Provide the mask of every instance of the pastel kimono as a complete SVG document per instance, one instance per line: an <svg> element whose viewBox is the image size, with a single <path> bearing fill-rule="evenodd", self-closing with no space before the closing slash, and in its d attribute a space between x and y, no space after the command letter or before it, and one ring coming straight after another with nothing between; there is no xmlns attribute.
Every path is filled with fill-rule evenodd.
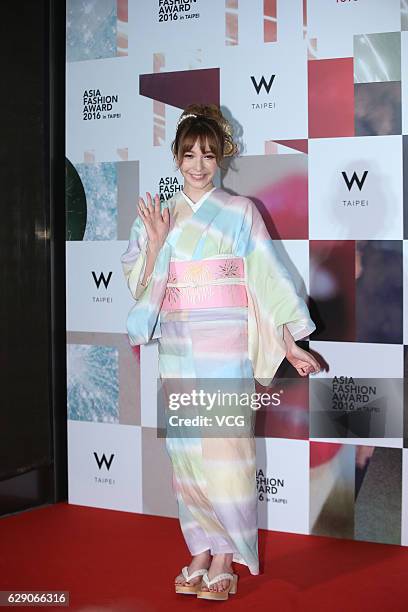
<svg viewBox="0 0 408 612"><path fill-rule="evenodd" d="M283 337L283 324L287 326L296 341L308 336L316 328L304 301L297 293L290 275L277 257L274 246L259 212L250 199L233 195L217 187L194 213L182 194L178 193L162 205L169 208L171 221L169 234L157 257L154 269L145 286L140 285L145 269L147 236L143 223L138 216L132 225L128 248L121 258L124 273L130 290L136 301L128 316L127 327L130 344L135 346L158 338L159 358L159 374L162 379L177 378L257 379L263 385L269 385L286 353ZM255 438L249 436L240 438L182 437L166 437L166 447L173 466L173 488L178 502L180 525L190 552L193 556L209 549L212 554L233 552L233 561L246 565L253 576L259 574L257 512Z"/></svg>

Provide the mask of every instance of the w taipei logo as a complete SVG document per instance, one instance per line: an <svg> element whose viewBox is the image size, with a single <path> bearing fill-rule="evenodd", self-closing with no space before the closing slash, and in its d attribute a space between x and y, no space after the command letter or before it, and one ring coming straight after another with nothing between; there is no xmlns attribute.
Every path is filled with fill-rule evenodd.
<svg viewBox="0 0 408 612"><path fill-rule="evenodd" d="M95 271L92 271L92 275L95 283L98 289L99 289L101 283L102 281L106 289L107 289L112 275L112 271L110 271L107 277L108 278L105 278L104 273L100 273L99 278L96 275Z"/></svg>
<svg viewBox="0 0 408 612"><path fill-rule="evenodd" d="M342 170L342 175L347 186L349 191L351 191L352 185L353 187L354 181L356 183L360 191L361 191L368 173L368 172L369 171L365 170L361 178L358 177L356 172L354 171L352 176L351 179L349 179L346 172Z"/></svg>
<svg viewBox="0 0 408 612"><path fill-rule="evenodd" d="M253 85L258 95L263 87L268 94L269 94L276 75L271 75L268 83L263 75L260 80L257 82L254 75L250 77Z"/></svg>
<svg viewBox="0 0 408 612"><path fill-rule="evenodd" d="M98 277L95 271L92 271L93 280L98 290L101 288L102 283L106 290L108 289L112 275L112 271L110 271L106 278L104 272L100 272ZM94 303L112 303L114 298L110 296L103 293L103 295L93 296L92 299Z"/></svg>
<svg viewBox="0 0 408 612"><path fill-rule="evenodd" d="M93 454L97 463L99 469L101 469L104 464L109 472L109 470L111 465L114 457L114 453L110 455L109 462L107 459L104 452L101 458L100 459L98 455L94 450Z"/></svg>

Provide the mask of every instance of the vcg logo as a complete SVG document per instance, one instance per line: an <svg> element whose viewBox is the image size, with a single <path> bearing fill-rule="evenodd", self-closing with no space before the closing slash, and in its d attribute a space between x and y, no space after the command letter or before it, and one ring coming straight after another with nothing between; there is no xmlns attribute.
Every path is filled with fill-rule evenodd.
<svg viewBox="0 0 408 612"><path fill-rule="evenodd" d="M350 179L345 171L342 171L342 175L345 182L347 186L349 191L351 191L351 189L354 183L356 183L359 190L361 191L367 176L368 172L369 171L365 170L362 175L360 179L355 171L354 171L352 176L351 179Z"/></svg>
<svg viewBox="0 0 408 612"><path fill-rule="evenodd" d="M266 79L264 75L262 75L260 79L256 80L255 76L250 76L253 85L258 95L260 94L262 88L264 89L267 94L269 94L276 75L271 75L268 82Z"/></svg>
<svg viewBox="0 0 408 612"><path fill-rule="evenodd" d="M97 453L94 450L93 454L99 469L100 471L102 467L104 464L109 472L114 456L113 452L111 455L108 461L106 457L104 452L100 458Z"/></svg>

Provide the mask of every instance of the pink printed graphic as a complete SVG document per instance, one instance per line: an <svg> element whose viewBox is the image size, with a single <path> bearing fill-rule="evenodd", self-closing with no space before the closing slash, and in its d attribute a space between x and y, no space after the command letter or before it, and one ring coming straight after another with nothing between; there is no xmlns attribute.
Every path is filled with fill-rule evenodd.
<svg viewBox="0 0 408 612"><path fill-rule="evenodd" d="M221 259L175 262L170 262L169 275L176 279L171 283L178 283L195 282L203 284L219 278L244 278L244 266L242 258L232 258L228 259L219 258Z"/></svg>
<svg viewBox="0 0 408 612"><path fill-rule="evenodd" d="M117 0L117 56L128 56L128 0Z"/></svg>
<svg viewBox="0 0 408 612"><path fill-rule="evenodd" d="M332 59L308 61L308 97L309 119L309 138L343 137L355 135L354 120L354 89L353 58L338 58Z"/></svg>
<svg viewBox="0 0 408 612"><path fill-rule="evenodd" d="M238 45L238 0L226 0L226 15L225 19L226 27L226 45Z"/></svg>
<svg viewBox="0 0 408 612"><path fill-rule="evenodd" d="M168 283L162 308L164 310L177 310L183 308L198 308L247 306L247 297L245 284L215 284L219 279L233 279L240 280L244 283L244 266L242 258L234 258L226 259L203 261L170 262ZM180 286L171 286L176 284Z"/></svg>
<svg viewBox="0 0 408 612"><path fill-rule="evenodd" d="M279 154L278 144L288 148L307 154L308 152L308 140L304 139L296 139L292 140L287 140L265 141L265 155ZM284 153L284 151L281 152Z"/></svg>
<svg viewBox="0 0 408 612"><path fill-rule="evenodd" d="M273 239L308 239L308 182L306 174L297 173L293 173L254 193L254 197L262 203L269 214L263 218L270 234Z"/></svg>
<svg viewBox="0 0 408 612"><path fill-rule="evenodd" d="M199 308L228 307L247 307L247 295L245 285L210 285L208 286L186 287L179 288L177 293L170 290L174 287L167 288L163 302L162 309L167 311L172 310Z"/></svg>
<svg viewBox="0 0 408 612"><path fill-rule="evenodd" d="M277 0L264 0L264 42L277 42Z"/></svg>

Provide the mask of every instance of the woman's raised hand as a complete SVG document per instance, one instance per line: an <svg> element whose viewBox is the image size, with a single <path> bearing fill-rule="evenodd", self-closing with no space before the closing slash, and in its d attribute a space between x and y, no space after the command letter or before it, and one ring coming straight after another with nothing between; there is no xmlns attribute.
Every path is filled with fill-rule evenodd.
<svg viewBox="0 0 408 612"><path fill-rule="evenodd" d="M167 207L163 209L163 213L161 213L160 206L160 200L158 194L156 194L153 203L151 194L148 192L146 193L147 205L141 196L139 198L138 209L146 230L148 238L148 247L150 251L157 253L164 243L169 232L170 220L169 210Z"/></svg>

